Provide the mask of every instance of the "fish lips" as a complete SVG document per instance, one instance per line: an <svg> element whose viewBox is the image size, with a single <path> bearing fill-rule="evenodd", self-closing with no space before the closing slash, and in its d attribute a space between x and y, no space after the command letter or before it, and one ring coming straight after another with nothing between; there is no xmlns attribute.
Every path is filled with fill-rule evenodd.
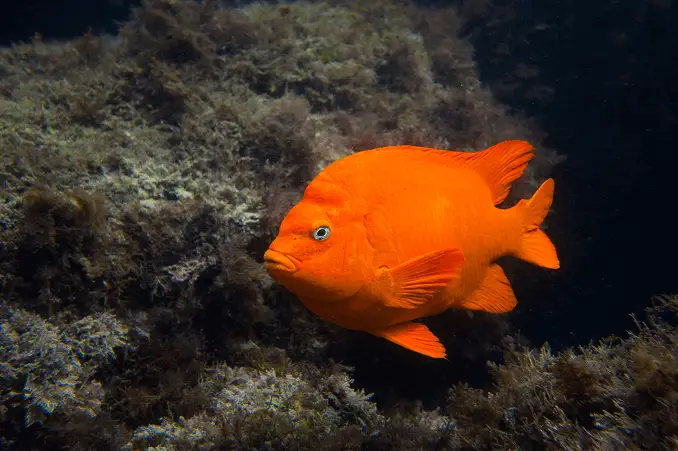
<svg viewBox="0 0 678 451"><path fill-rule="evenodd" d="M288 273L294 273L298 271L300 262L299 260L269 248L264 255L264 266L267 271L283 272Z"/></svg>

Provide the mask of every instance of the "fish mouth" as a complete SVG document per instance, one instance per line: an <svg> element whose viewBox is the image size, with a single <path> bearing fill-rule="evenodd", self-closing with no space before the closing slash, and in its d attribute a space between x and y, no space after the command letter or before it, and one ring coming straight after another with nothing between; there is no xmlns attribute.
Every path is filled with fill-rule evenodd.
<svg viewBox="0 0 678 451"><path fill-rule="evenodd" d="M274 250L268 249L264 255L264 265L267 270L281 271L284 272L293 273L299 270L298 265L299 261L296 259Z"/></svg>

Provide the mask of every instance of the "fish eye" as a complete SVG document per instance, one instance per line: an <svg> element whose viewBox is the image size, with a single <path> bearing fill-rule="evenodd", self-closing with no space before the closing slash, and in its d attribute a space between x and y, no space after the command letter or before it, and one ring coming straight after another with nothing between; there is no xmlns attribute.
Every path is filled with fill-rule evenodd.
<svg viewBox="0 0 678 451"><path fill-rule="evenodd" d="M328 238L330 234L330 229L327 225L323 225L318 227L313 231L313 238L318 241L322 241Z"/></svg>

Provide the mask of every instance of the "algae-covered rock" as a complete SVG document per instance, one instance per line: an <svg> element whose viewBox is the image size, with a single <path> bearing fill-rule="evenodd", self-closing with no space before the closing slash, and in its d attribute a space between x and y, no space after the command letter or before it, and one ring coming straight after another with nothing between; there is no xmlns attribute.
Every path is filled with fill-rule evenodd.
<svg viewBox="0 0 678 451"><path fill-rule="evenodd" d="M535 447L578 443L574 433L593 434L588 442L601 446L629 430L627 414L615 401L630 403L631 394L609 394L611 377L597 349L561 355L513 350L505 369L496 369L497 396L457 386L448 407L442 397L431 410L389 389L387 366L372 362L361 371L383 378L383 407L367 396L349 368L331 363L358 353L354 336L309 314L295 299L271 281L261 266L261 256L286 211L317 172L343 155L381 145L406 144L475 151L505 139L528 139L537 146L537 156L509 200L528 196L559 159L532 121L507 110L479 80L470 43L460 36L460 16L455 9L426 10L385 1L357 2L340 1L273 5L257 3L235 9L212 1L146 0L121 27L119 37L87 35L64 43L37 39L0 50L0 282L3 343L1 416L4 446L15 449L414 449L464 449L502 444ZM635 365L662 369L643 379L637 394L654 407L631 420L651 422L672 396L667 360L659 359L662 340L647 334L614 350L622 353L631 342L636 349ZM446 333L445 340L458 350L458 367L494 348L508 327L506 320L479 316ZM540 405L540 418L533 418L529 402L550 390L559 394ZM657 435L665 437L673 430L669 421ZM644 443L663 443L660 439L644 438ZM578 423L596 415L589 426Z"/></svg>

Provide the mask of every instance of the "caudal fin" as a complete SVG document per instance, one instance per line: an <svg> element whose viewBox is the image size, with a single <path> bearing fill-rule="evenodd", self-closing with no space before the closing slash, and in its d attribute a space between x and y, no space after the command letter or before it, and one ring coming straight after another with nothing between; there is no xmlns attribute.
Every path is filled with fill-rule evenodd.
<svg viewBox="0 0 678 451"><path fill-rule="evenodd" d="M532 198L526 201L524 200L518 203L515 208L519 208L523 217L523 224L524 230L518 251L515 253L516 257L539 266L552 269L558 269L560 265L556 250L553 244L547 236L539 227L548 213L552 202L554 191L554 183L553 179L548 179L541 185Z"/></svg>

